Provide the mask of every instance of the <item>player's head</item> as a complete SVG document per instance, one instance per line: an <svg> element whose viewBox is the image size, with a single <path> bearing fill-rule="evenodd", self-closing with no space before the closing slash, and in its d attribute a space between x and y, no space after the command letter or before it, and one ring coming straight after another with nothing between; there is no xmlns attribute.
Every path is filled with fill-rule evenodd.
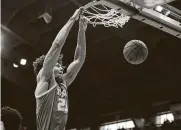
<svg viewBox="0 0 181 130"><path fill-rule="evenodd" d="M40 56L39 58L35 58L37 59L33 62L33 66L35 75L38 75L39 72L43 66L44 58L45 60L45 55ZM54 70L56 76L56 74L58 74L63 73L64 65L63 67L62 62L63 54L61 54L57 63L53 70ZM62 72L57 72L60 71Z"/></svg>
<svg viewBox="0 0 181 130"><path fill-rule="evenodd" d="M60 76L62 75L65 67L63 65L62 61L63 55L61 54L58 61L53 69L55 77Z"/></svg>
<svg viewBox="0 0 181 130"><path fill-rule="evenodd" d="M19 130L21 127L22 121L22 117L20 113L15 109L11 108L7 106L6 106L2 108L1 113L1 119L4 125L5 129L6 130Z"/></svg>
<svg viewBox="0 0 181 130"><path fill-rule="evenodd" d="M55 77L60 76L63 74L64 67L59 63L57 63L53 69Z"/></svg>

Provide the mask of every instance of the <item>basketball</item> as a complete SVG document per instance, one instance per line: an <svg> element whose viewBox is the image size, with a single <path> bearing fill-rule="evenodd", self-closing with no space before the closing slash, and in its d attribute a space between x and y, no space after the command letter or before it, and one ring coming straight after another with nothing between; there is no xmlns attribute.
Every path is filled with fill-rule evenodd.
<svg viewBox="0 0 181 130"><path fill-rule="evenodd" d="M130 41L124 46L123 53L125 59L130 63L136 65L143 63L146 59L148 55L148 51L147 47L142 41L138 40L132 40Z"/></svg>

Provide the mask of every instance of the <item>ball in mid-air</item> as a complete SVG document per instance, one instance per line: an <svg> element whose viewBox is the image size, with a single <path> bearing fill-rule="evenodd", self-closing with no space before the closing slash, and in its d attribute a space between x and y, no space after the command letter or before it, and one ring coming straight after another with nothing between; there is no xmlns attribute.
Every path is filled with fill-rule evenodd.
<svg viewBox="0 0 181 130"><path fill-rule="evenodd" d="M126 60L130 63L136 65L143 63L146 59L148 55L148 51L147 47L142 41L138 40L132 40L128 42L125 46L123 50L123 54Z"/></svg>

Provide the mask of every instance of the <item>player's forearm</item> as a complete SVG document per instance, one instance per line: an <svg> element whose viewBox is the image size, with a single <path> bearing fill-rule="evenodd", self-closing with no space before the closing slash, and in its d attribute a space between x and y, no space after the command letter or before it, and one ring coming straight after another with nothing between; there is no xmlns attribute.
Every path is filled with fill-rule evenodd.
<svg viewBox="0 0 181 130"><path fill-rule="evenodd" d="M55 40L54 40L52 45L45 58L43 66L46 71L45 72L47 73L51 72L53 68L57 62L62 48L69 33L69 32L73 25L75 21L73 18L70 18L69 20L59 32L56 37Z"/></svg>
<svg viewBox="0 0 181 130"><path fill-rule="evenodd" d="M85 31L80 29L78 34L78 38L77 45L75 53L74 60L84 61L86 56L86 38Z"/></svg>
<svg viewBox="0 0 181 130"><path fill-rule="evenodd" d="M71 18L69 20L64 26L58 33L52 45L53 46L57 47L62 48L69 33L75 21L75 19Z"/></svg>
<svg viewBox="0 0 181 130"><path fill-rule="evenodd" d="M70 31L70 30L72 27L75 21L73 18L70 18L69 20L59 32L56 37L52 44L52 45L48 53L47 54L46 58L44 59L49 58L51 58L52 57L56 59L57 56L57 59L59 55L63 46L68 35Z"/></svg>

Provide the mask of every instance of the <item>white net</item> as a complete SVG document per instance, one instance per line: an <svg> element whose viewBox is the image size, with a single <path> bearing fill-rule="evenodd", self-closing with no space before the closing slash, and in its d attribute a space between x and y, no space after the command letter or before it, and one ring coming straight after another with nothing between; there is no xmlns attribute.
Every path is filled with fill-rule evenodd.
<svg viewBox="0 0 181 130"><path fill-rule="evenodd" d="M124 14L123 12L119 11L119 12L106 6L102 4L98 4L96 5L92 5L85 8L85 12L83 14L88 22L90 24L91 24L95 27L97 25L104 25L106 27L114 27L119 28L117 27L122 27L129 21L130 17Z"/></svg>

